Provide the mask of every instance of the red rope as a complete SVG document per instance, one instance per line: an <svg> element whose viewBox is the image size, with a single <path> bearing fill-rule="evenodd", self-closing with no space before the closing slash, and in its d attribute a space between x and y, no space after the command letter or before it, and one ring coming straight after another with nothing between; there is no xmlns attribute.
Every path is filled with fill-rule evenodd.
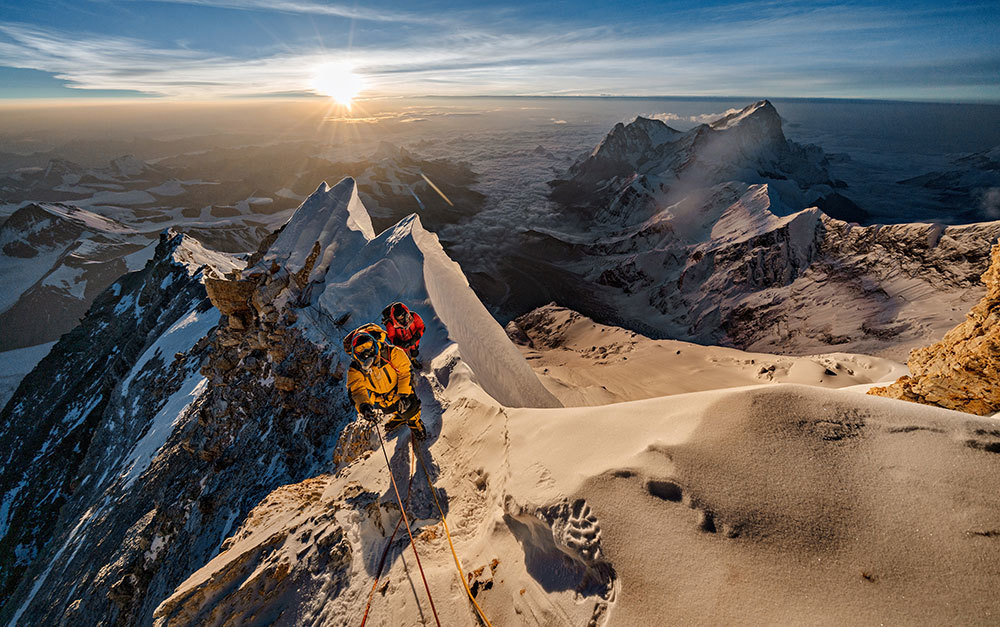
<svg viewBox="0 0 1000 627"><path fill-rule="evenodd" d="M363 618L361 623L361 627L365 626L370 610L374 594L377 588L383 568L387 558L388 553L392 545L395 536L403 520L402 515L398 519L393 531L389 538L381 555L377 570L376 575L369 594ZM411 472L407 490L406 504L409 505L411 491L413 479L415 473Z"/></svg>
<svg viewBox="0 0 1000 627"><path fill-rule="evenodd" d="M397 498L400 508L402 519L406 526L407 532L409 536L411 545L423 582L437 627L441 626L423 569L416 548L408 520L406 516L402 498L401 498L394 478L382 435L380 426L376 423L376 431L378 434L382 451L386 461L393 488Z"/></svg>
<svg viewBox="0 0 1000 627"><path fill-rule="evenodd" d="M411 439L414 454L418 461L422 469L434 501L440 514L441 519L455 564L458 570L459 577L478 616L487 627L493 627L488 619L472 593L466 580L465 573L453 544L449 529L447 525L445 513L438 499L434 485L432 483L429 472L415 441Z"/></svg>

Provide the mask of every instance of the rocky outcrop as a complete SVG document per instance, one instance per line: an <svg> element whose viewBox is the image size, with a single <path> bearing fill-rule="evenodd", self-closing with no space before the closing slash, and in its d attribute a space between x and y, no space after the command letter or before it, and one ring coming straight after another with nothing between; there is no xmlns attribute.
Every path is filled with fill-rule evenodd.
<svg viewBox="0 0 1000 627"><path fill-rule="evenodd" d="M342 501L324 501L323 492L329 476L322 476L276 489L250 513L238 532L223 542L222 551L235 553L239 556L226 562L225 567L203 579L196 573L183 589L164 602L156 611L154 624L159 626L205 624L255 624L261 622L291 624L314 623L304 615L302 598L318 594L336 597L348 582L353 551L343 529L335 521L336 514L346 504ZM220 601L206 610L206 599L217 597Z"/></svg>
<svg viewBox="0 0 1000 627"><path fill-rule="evenodd" d="M913 351L908 362L911 374L886 387L873 388L869 394L912 401L980 415L989 415L1000 411L1000 243L992 248L991 265L981 277L987 288L986 296L967 314L966 321L948 332L939 343Z"/></svg>
<svg viewBox="0 0 1000 627"><path fill-rule="evenodd" d="M58 526L61 509L79 491L93 490L96 477L89 454L112 455L123 453L99 435L103 426L110 422L114 431L142 428L146 423L138 403L129 408L130 424L123 427L113 401L116 388L137 365L142 355L152 349L156 356L145 361L150 375L144 398L153 415L178 388L187 371L199 365L186 354L159 354L152 345L180 319L208 305L201 281L206 273L214 272L209 266L187 261L205 256L200 244L174 231L163 231L152 259L143 270L125 275L97 297L81 323L59 340L45 359L26 377L0 415L0 440L4 443L0 466L0 493L3 497L3 517L0 521L0 597L4 604ZM154 374L155 366L171 366L169 373Z"/></svg>

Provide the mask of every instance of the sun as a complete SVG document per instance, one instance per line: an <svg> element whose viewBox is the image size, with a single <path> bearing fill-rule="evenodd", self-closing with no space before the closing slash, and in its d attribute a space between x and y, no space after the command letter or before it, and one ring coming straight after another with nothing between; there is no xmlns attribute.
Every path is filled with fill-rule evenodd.
<svg viewBox="0 0 1000 627"><path fill-rule="evenodd" d="M332 62L324 64L315 69L311 84L313 91L331 98L338 103L349 108L353 100L365 87L363 79L355 73L349 64Z"/></svg>

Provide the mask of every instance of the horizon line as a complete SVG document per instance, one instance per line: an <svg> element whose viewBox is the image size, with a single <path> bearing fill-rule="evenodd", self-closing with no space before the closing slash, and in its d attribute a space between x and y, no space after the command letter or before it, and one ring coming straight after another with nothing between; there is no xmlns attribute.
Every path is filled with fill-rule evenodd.
<svg viewBox="0 0 1000 627"><path fill-rule="evenodd" d="M390 95L355 98L355 103L416 99L528 99L627 100L680 100L703 101L741 100L754 101L766 100L781 101L801 101L873 103L978 105L1000 106L1000 99L956 99L946 100L930 98L892 98L837 96L688 95L680 94L636 95L622 94L469 94L465 95L443 94L420 94L416 95ZM295 95L263 95L205 99L190 99L153 96L122 97L83 96L33 97L0 97L0 108L16 108L34 105L65 106L155 105L183 105L198 106L254 103L258 104L288 102L321 102L331 100L325 96L307 94Z"/></svg>

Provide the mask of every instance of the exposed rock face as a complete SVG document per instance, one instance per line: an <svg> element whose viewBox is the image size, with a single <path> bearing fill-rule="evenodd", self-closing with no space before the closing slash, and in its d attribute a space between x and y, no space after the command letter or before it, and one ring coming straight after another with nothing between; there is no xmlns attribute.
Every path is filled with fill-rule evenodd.
<svg viewBox="0 0 1000 627"><path fill-rule="evenodd" d="M989 415L1000 411L1000 243L992 248L991 265L981 278L987 287L987 294L967 315L966 321L948 332L939 343L913 351L908 362L911 374L886 387L873 388L869 394L912 401L980 415Z"/></svg>
<svg viewBox="0 0 1000 627"><path fill-rule="evenodd" d="M197 281L197 308L186 301L167 301L181 310L172 329L189 339L168 342L171 332L160 325L153 332L128 335L159 347L150 360L128 351L131 361L109 374L111 388L83 423L94 435L77 447L78 438L54 434L48 447L63 451L79 449L82 463L58 466L68 487L56 492L57 502L40 512L48 516L47 536L35 531L41 523L16 511L15 525L2 544L12 560L29 546L36 565L22 564L8 585L0 621L29 618L48 625L62 622L150 624L155 607L179 584L218 553L220 544L256 505L275 488L326 472L342 427L353 416L343 389L340 341L320 345L308 338L296 323L317 313L304 309L296 274L312 269L319 252L310 240L293 272L270 260L245 272L231 267L220 273ZM80 329L93 342L93 326L107 325L116 303L132 294L125 291ZM36 491L60 484L54 477L23 490L25 506L45 501ZM162 302L140 301L149 315L174 311ZM317 558L326 563L342 544L332 537ZM283 581L280 564L258 581ZM146 281L154 288L171 284L158 275ZM337 458L340 463L350 462L364 447ZM39 536L30 546L22 537L30 532ZM266 589L252 592L273 601ZM293 589L303 584L292 579L285 582ZM38 443L23 456L37 455ZM94 356L84 349L80 358Z"/></svg>
<svg viewBox="0 0 1000 627"><path fill-rule="evenodd" d="M147 421L180 386L185 374L199 365L186 354L160 354L152 345L182 317L209 307L201 280L208 267L187 264L180 259L189 249L200 255L200 245L185 236L168 230L162 234L152 261L141 271L126 275L98 297L79 326L62 337L45 359L23 381L0 415L0 440L4 443L0 469L0 494L4 495L3 517L0 521L0 599L9 599L14 587L57 529L61 508L79 491L92 490L100 473L91 458L94 454L114 456L125 452L101 436L102 426L117 432L116 440L147 425ZM147 369L148 378L138 377L136 393L141 385L146 405L129 407L133 419L123 426L114 403L116 386L140 363L140 356L151 350L156 353L139 367Z"/></svg>

